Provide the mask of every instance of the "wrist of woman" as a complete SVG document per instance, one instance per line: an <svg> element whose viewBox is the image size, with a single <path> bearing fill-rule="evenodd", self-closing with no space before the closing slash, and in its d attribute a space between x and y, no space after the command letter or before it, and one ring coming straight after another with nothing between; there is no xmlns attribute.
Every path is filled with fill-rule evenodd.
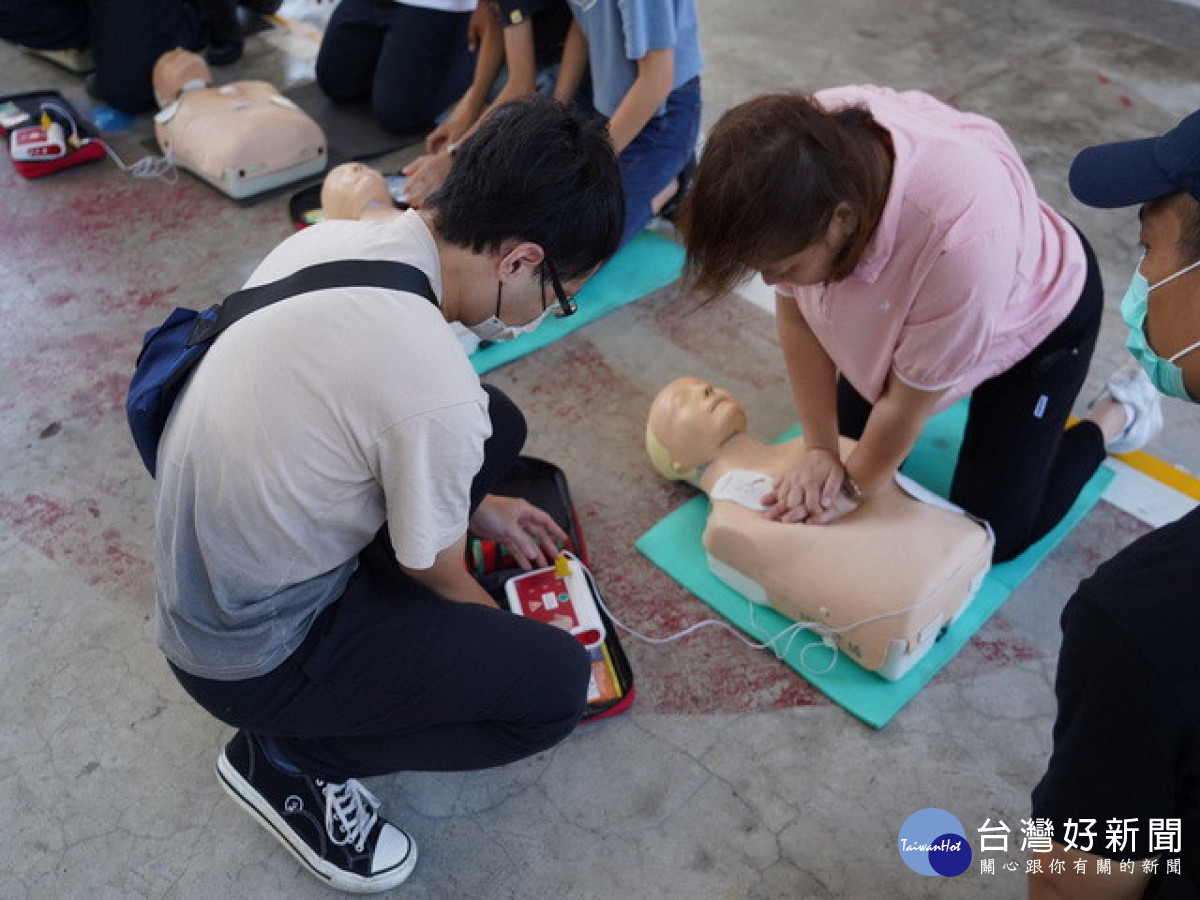
<svg viewBox="0 0 1200 900"><path fill-rule="evenodd" d="M823 452L829 454L840 462L841 460L839 448L832 446L818 444L816 445L806 445L806 452Z"/></svg>
<svg viewBox="0 0 1200 900"><path fill-rule="evenodd" d="M847 499L856 504L861 504L864 500L868 499L868 495L863 492L855 480L847 473L841 485L841 493Z"/></svg>

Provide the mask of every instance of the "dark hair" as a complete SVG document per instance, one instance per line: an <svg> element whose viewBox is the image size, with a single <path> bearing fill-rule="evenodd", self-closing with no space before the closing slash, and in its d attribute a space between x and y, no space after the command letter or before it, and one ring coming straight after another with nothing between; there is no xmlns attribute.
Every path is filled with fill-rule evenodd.
<svg viewBox="0 0 1200 900"><path fill-rule="evenodd" d="M499 106L458 149L448 176L429 201L440 236L449 242L479 252L496 250L507 239L530 241L541 246L564 280L580 278L611 257L618 250L624 219L624 198L619 167L603 120L582 118L560 103L542 95L530 95Z"/></svg>
<svg viewBox="0 0 1200 900"><path fill-rule="evenodd" d="M810 247L825 235L838 204L847 203L857 215L858 227L835 262L833 280L843 278L854 270L872 235L885 202L889 179L872 145L881 139L890 152L890 137L865 108L849 107L828 113L806 94L787 93L759 96L725 112L710 134L689 190L682 204L679 223L686 244L688 273L699 288L716 293L728 289L751 272Z"/></svg>

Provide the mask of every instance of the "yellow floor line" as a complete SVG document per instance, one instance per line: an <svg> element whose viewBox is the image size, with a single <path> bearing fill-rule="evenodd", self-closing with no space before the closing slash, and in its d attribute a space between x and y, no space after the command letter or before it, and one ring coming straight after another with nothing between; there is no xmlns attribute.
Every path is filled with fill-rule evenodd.
<svg viewBox="0 0 1200 900"><path fill-rule="evenodd" d="M323 32L318 28L303 22L287 18L278 14L271 14L268 18L279 26L300 36L308 38L318 43L323 39Z"/></svg>
<svg viewBox="0 0 1200 900"><path fill-rule="evenodd" d="M1116 457L1133 468L1194 500L1200 501L1200 479L1144 451L1136 451Z"/></svg>
<svg viewBox="0 0 1200 900"><path fill-rule="evenodd" d="M1194 500L1200 501L1200 479L1183 470L1144 451L1137 450L1126 454L1114 454L1115 458L1119 459L1132 468ZM1080 419L1071 415L1068 420L1068 427L1078 423Z"/></svg>

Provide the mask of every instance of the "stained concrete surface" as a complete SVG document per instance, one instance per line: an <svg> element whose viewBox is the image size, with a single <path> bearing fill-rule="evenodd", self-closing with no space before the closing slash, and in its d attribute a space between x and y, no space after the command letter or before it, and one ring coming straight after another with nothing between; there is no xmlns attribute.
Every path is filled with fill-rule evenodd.
<svg viewBox="0 0 1200 900"><path fill-rule="evenodd" d="M204 305L238 286L268 248L291 233L284 196L240 207L184 174L174 186L130 178L107 161L34 182L0 165L0 589L0 898L250 898L330 895L219 791L211 767L229 731L196 708L175 684L153 645L151 486L126 436L121 401L140 334L175 304ZM1076 582L1147 526L1103 501L932 684L880 732L859 723L777 662L714 630L659 648L625 640L640 686L635 708L620 718L584 727L553 751L502 769L460 775L405 773L368 782L421 847L419 868L396 896L419 898L710 898L1019 897L1025 889L1019 825L1049 749L1059 610ZM1135 213L1088 211L1069 198L1064 175L1073 153L1089 142L1158 133L1200 105L1200 11L1186 4L1089 0L698 0L705 52L705 127L726 107L757 92L865 81L925 90L1004 123L1025 157L1045 198L1075 220L1092 240L1103 264L1109 308L1085 398L1123 356L1118 304L1135 260ZM672 376L695 373L730 388L747 402L753 433L769 438L793 416L770 317L733 295L705 304L675 284L489 377L525 408L533 430L529 451L560 463L570 479L598 576L614 611L639 629L660 635L706 617L706 609L637 554L632 540L689 494L658 481L641 459L640 422L651 397ZM910 813L932 805L958 815L974 845L985 818L1005 820L1014 839L990 876L973 867L956 879L927 878L907 870L896 851L897 832ZM311 77L314 44L304 27L321 27L331 4L289 0L281 12L298 27L250 38L245 59L217 78L265 77L283 86ZM76 77L0 44L0 92L56 88L84 110L92 106ZM1174 464L1200 472L1197 410L1168 402L1166 431L1148 449ZM109 141L128 162L142 155L151 124L145 116ZM406 154L377 162L392 171Z"/></svg>

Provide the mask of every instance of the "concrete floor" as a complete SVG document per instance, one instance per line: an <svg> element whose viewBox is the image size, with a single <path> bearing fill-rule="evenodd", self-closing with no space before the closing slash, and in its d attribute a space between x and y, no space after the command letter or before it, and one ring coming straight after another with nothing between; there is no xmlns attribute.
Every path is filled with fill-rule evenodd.
<svg viewBox="0 0 1200 900"><path fill-rule="evenodd" d="M248 898L329 896L218 789L211 768L228 731L194 706L171 678L152 642L152 486L127 439L121 403L140 335L174 304L205 305L236 287L271 246L290 233L284 197L241 208L185 175L176 186L133 180L106 162L31 183L0 163L0 544L0 898ZM584 727L554 751L500 770L452 775L404 774L370 781L391 816L416 836L422 861L398 896L417 898L714 898L1019 897L1025 887L1018 839L987 876L975 865L957 879L928 878L907 870L895 850L898 828L916 809L938 806L960 817L974 845L984 819L1003 819L1016 837L1049 748L1059 612L1074 583L1148 526L1112 503L1102 502L950 665L884 729L875 732L827 701L781 664L713 631L661 648L625 641L638 677L640 700L624 717ZM1136 259L1134 213L1087 211L1067 197L1065 169L1085 143L1157 133L1200 105L1200 9L1156 0L698 0L706 54L706 126L723 108L759 91L866 81L925 90L1001 121L1023 152L1045 197L1085 229L1102 259L1110 308L1086 397L1121 358L1123 334L1116 307ZM770 437L790 423L791 406L769 316L734 295L704 306L673 285L490 377L526 408L534 431L530 451L558 462L569 476L602 586L617 613L642 630L662 633L705 617L705 609L636 553L632 540L688 494L658 483L641 459L640 424L650 398L671 376L696 373L731 388L748 402L752 431ZM251 38L245 61L218 74L223 81L254 74L286 85L311 77L312 39L278 34ZM81 81L3 44L0 55L0 92L55 88L88 109ZM1171 401L1164 434L1150 448L1158 457L1200 473L1199 412ZM142 155L150 127L146 117L111 142L128 161ZM319 26L330 4L289 0L283 13Z"/></svg>

